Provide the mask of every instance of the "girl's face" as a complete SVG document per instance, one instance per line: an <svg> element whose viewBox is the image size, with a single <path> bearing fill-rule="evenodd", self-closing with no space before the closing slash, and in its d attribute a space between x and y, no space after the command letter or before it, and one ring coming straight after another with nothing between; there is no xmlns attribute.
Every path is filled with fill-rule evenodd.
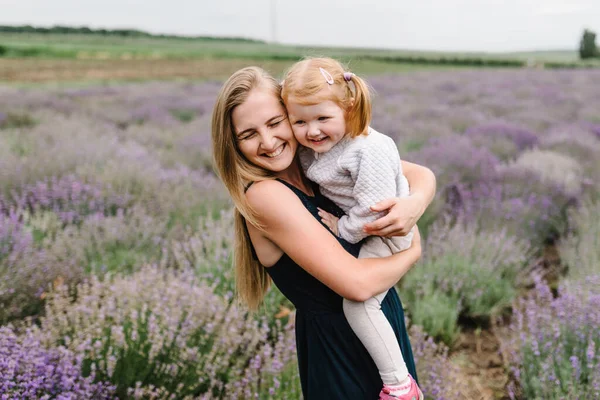
<svg viewBox="0 0 600 400"><path fill-rule="evenodd" d="M286 170L293 162L298 145L289 124L286 112L279 99L267 88L257 87L250 92L245 102L234 109L232 113L232 120L238 148L248 161L255 165L274 172L280 172Z"/></svg>
<svg viewBox="0 0 600 400"><path fill-rule="evenodd" d="M329 100L313 105L302 105L294 102L292 97L288 102L287 108L294 135L299 143L304 146L308 147L318 153L323 153L328 151L346 135L346 129L345 114L344 110L335 103Z"/></svg>

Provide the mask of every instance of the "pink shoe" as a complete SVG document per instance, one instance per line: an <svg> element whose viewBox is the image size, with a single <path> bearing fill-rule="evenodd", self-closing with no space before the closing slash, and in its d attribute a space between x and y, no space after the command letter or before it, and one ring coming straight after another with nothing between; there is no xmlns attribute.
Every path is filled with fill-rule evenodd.
<svg viewBox="0 0 600 400"><path fill-rule="evenodd" d="M406 386L402 387L392 387L384 384L384 386L380 393L379 400L424 400L424 396L422 392L418 386L415 380L409 374L410 382ZM398 396L394 396L390 394L393 391L401 389L405 389L410 385L410 389L405 394Z"/></svg>

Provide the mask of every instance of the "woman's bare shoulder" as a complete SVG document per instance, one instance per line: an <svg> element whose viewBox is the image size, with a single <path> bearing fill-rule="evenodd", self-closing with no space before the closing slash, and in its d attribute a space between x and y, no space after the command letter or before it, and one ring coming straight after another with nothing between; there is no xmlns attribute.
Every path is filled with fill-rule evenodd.
<svg viewBox="0 0 600 400"><path fill-rule="evenodd" d="M296 194L288 187L284 184L276 180L266 180L253 183L246 192L246 198L250 206L255 212L259 218L265 222L272 219L277 219L297 210L304 207Z"/></svg>
<svg viewBox="0 0 600 400"><path fill-rule="evenodd" d="M294 194L285 184L273 179L268 179L261 181L255 182L249 186L249 187L246 191L246 199L252 207L261 205L266 201L270 202L274 196L282 196L286 197Z"/></svg>

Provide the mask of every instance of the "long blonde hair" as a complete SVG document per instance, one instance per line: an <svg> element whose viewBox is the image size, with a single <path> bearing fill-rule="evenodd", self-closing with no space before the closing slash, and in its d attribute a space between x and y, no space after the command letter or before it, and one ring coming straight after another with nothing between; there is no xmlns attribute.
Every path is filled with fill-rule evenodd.
<svg viewBox="0 0 600 400"><path fill-rule="evenodd" d="M294 64L287 72L284 80L281 95L285 105L293 98L294 102L305 105L313 105L328 100L332 101L345 111L347 134L351 137L367 134L369 125L371 121L372 110L371 91L365 81L342 66L340 62L331 58L323 57L321 58L308 58ZM333 81L328 82L328 73ZM350 82L355 86L353 90ZM345 74L349 79L345 79Z"/></svg>
<svg viewBox="0 0 600 400"><path fill-rule="evenodd" d="M265 71L258 67L246 67L234 73L225 83L219 93L212 115L212 132L213 158L215 169L229 192L235 205L234 216L235 243L234 256L237 296L252 310L256 310L263 300L270 283L270 279L265 269L259 262L254 255L246 223L261 227L256 215L246 200L245 191L250 183L274 178L273 173L250 163L240 152L236 143L235 130L232 120L232 114L234 109L245 102L250 92L257 87L267 88L272 91L273 95L280 99L280 84Z"/></svg>

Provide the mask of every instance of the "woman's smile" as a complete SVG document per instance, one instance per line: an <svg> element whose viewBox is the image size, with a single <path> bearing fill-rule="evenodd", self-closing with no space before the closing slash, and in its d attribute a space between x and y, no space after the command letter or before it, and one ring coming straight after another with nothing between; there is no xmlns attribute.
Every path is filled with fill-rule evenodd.
<svg viewBox="0 0 600 400"><path fill-rule="evenodd" d="M275 158L282 154L287 144L283 143L274 150L275 151L269 152L265 152L264 155L269 158Z"/></svg>

